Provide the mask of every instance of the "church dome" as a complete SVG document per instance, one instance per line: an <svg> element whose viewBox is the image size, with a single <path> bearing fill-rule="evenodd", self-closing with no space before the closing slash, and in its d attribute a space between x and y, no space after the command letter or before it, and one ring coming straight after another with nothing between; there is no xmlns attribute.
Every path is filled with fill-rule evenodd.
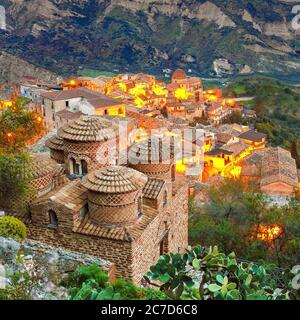
<svg viewBox="0 0 300 320"><path fill-rule="evenodd" d="M98 116L84 116L79 119L72 122L63 127L60 133L60 137L64 139L76 142L95 142L104 141L115 138L115 135L111 123L107 120Z"/></svg>
<svg viewBox="0 0 300 320"><path fill-rule="evenodd" d="M172 76L172 80L182 80L187 78L187 76L185 72L185 71L182 70L182 69L177 69L173 74Z"/></svg>
<svg viewBox="0 0 300 320"><path fill-rule="evenodd" d="M119 226L130 225L136 222L141 211L142 191L148 180L147 176L137 171L130 168L117 166L107 168L98 170L91 173L83 179L82 184L88 191L89 219L94 223L101 226Z"/></svg>
<svg viewBox="0 0 300 320"><path fill-rule="evenodd" d="M174 164L174 144L167 140L161 138L153 137L141 142L133 145L129 150L128 155L128 162L131 167L152 177L168 178L170 171L171 166Z"/></svg>
<svg viewBox="0 0 300 320"><path fill-rule="evenodd" d="M141 173L132 169L125 167L119 166L115 166L100 170L95 171L88 175L86 179L82 182L83 186L89 190L101 193L112 194L117 194L121 193L134 192L144 187L147 181L147 177Z"/></svg>
<svg viewBox="0 0 300 320"><path fill-rule="evenodd" d="M64 145L63 140L58 131L58 133L48 139L45 144L49 149L57 151L63 151L63 147Z"/></svg>

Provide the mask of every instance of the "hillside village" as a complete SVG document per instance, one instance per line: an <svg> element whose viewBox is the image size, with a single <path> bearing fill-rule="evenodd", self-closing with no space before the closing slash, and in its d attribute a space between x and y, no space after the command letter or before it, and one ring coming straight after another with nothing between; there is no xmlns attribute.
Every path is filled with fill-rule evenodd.
<svg viewBox="0 0 300 320"><path fill-rule="evenodd" d="M9 202L1 201L5 214L16 216L28 225L28 238L92 255L112 263L111 275L130 279L139 285L143 276L160 256L171 251L183 252L188 244L188 198L203 201L202 186L213 185L221 179L237 179L242 182L244 190L269 195L275 202L299 195L300 173L290 152L280 147L269 147L267 135L256 130L253 125L257 114L232 98L224 98L219 88L204 89L200 78L190 77L182 70L175 70L170 83L166 83L148 74L124 74L113 77L73 77L58 83L46 83L28 75L7 94L1 96L0 109L12 108L14 98L21 97L27 108L36 112L38 120L45 128L43 135L32 141L33 178L32 184L38 196L29 200L29 212L22 214L9 209ZM234 115L246 121L244 125L233 123ZM170 151L168 159L164 152L165 148ZM7 133L7 139L11 139L11 133Z"/></svg>

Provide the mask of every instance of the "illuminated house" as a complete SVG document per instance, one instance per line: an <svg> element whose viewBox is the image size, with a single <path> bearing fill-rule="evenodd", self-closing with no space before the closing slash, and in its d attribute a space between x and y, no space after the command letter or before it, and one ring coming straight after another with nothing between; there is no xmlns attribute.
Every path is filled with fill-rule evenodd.
<svg viewBox="0 0 300 320"><path fill-rule="evenodd" d="M226 150L230 152L233 152L235 162L236 161L238 161L243 158L251 154L251 147L247 144L241 141L240 141L229 144L221 146L223 150Z"/></svg>
<svg viewBox="0 0 300 320"><path fill-rule="evenodd" d="M172 103L167 103L166 107L168 115L168 117L172 118L173 117L178 117L186 119L191 121L196 117L202 118L204 114L204 109L202 104L197 102L170 102Z"/></svg>
<svg viewBox="0 0 300 320"><path fill-rule="evenodd" d="M95 114L100 115L112 115L125 116L126 112L125 105L122 100L114 99L96 92L83 88L74 89L61 91L46 91L41 93L42 104L42 108L45 124L48 129L52 129L54 127L58 127L59 124L55 122L57 113L66 110L77 113L80 112L87 115L91 115Z"/></svg>
<svg viewBox="0 0 300 320"><path fill-rule="evenodd" d="M204 161L206 166L209 167L213 168L219 172L221 174L225 167L229 164L234 160L234 152L230 151L224 149L216 148L204 154Z"/></svg>
<svg viewBox="0 0 300 320"><path fill-rule="evenodd" d="M261 149L265 148L266 140L267 135L263 133L258 132L255 130L250 130L245 132L244 132L240 135L239 136L240 141L242 141L246 143L250 146L255 150L257 149Z"/></svg>
<svg viewBox="0 0 300 320"><path fill-rule="evenodd" d="M232 109L226 106L227 105L224 106L221 101L214 101L216 102L211 102L206 109L208 119L217 126L219 124L224 120L232 113Z"/></svg>

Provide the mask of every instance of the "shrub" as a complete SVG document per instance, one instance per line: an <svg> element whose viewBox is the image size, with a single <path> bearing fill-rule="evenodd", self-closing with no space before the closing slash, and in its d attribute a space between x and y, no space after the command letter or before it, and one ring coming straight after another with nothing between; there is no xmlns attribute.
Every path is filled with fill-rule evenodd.
<svg viewBox="0 0 300 320"><path fill-rule="evenodd" d="M62 285L68 288L76 287L79 288L83 285L82 284L91 280L92 281L98 286L102 288L104 288L106 284L108 281L108 277L106 273L97 264L93 264L89 266L81 266L76 269L73 273L69 274L68 278L62 281Z"/></svg>
<svg viewBox="0 0 300 320"><path fill-rule="evenodd" d="M26 239L26 227L24 223L18 219L14 217L10 216L5 216L0 218L0 236L12 238L17 241L22 241Z"/></svg>

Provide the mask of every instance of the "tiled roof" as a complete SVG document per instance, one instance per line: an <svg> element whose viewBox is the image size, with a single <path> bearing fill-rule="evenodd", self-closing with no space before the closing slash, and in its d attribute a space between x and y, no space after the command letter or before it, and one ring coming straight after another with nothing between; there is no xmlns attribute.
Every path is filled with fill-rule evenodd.
<svg viewBox="0 0 300 320"><path fill-rule="evenodd" d="M157 199L157 198L160 193L162 188L165 183L165 181L161 179L156 179L150 178L144 188L143 193L144 197L146 198L153 199Z"/></svg>
<svg viewBox="0 0 300 320"><path fill-rule="evenodd" d="M146 207L143 210L143 215L141 219L136 223L130 226L124 227L111 227L113 228L104 227L94 224L89 220L88 216L83 220L78 216L75 220L75 224L72 232L93 236L123 241L130 242L139 237L146 228L153 220L157 216L158 212L152 208Z"/></svg>
<svg viewBox="0 0 300 320"><path fill-rule="evenodd" d="M64 146L63 139L59 134L59 132L53 136L46 141L45 145L49 148L55 150L62 151Z"/></svg>
<svg viewBox="0 0 300 320"><path fill-rule="evenodd" d="M234 153L231 151L229 151L222 148L223 149L219 148L216 148L210 151L205 153L205 155L210 156L216 156L222 154L228 155L232 155Z"/></svg>
<svg viewBox="0 0 300 320"><path fill-rule="evenodd" d="M267 135L263 133L258 132L255 130L250 130L246 132L245 132L240 135L239 134L239 138L256 142L260 142L263 139L267 137Z"/></svg>
<svg viewBox="0 0 300 320"><path fill-rule="evenodd" d="M53 173L54 176L58 170L59 172L59 167L57 163L46 155L40 154L33 154L32 156L31 154L32 162L32 175L34 179Z"/></svg>
<svg viewBox="0 0 300 320"><path fill-rule="evenodd" d="M112 105L117 105L122 103L122 100L118 99L115 99L91 90L84 88L78 88L76 89L65 90L55 91L46 91L41 93L41 96L50 100L55 101L67 100L75 98L84 98L91 104L96 108L99 107L107 106Z"/></svg>
<svg viewBox="0 0 300 320"><path fill-rule="evenodd" d="M60 133L61 138L73 141L79 141L90 142L103 141L115 138L114 130L115 128L109 121L101 117L97 116L84 116L68 124L63 127Z"/></svg>
<svg viewBox="0 0 300 320"><path fill-rule="evenodd" d="M222 147L222 149L232 152L236 156L240 154L245 151L245 150L249 148L249 147L246 143L242 142L238 142L228 145Z"/></svg>
<svg viewBox="0 0 300 320"><path fill-rule="evenodd" d="M91 173L83 179L82 184L83 186L92 191L103 193L122 193L133 192L143 188L147 182L148 179L147 176L135 170L126 167L117 166L111 167L100 170L95 171Z"/></svg>
<svg viewBox="0 0 300 320"><path fill-rule="evenodd" d="M85 204L87 201L87 193L85 188L81 185L80 181L76 180L75 180L62 187L61 189L54 194L49 197L50 200L58 203L68 208L69 209L76 211L80 210Z"/></svg>
<svg viewBox="0 0 300 320"><path fill-rule="evenodd" d="M270 184L279 181L297 187L298 183L297 169L296 162L291 156L290 152L279 147L274 148L269 148L267 152L265 152L262 159L261 178L261 184L262 186Z"/></svg>
<svg viewBox="0 0 300 320"><path fill-rule="evenodd" d="M222 143L225 144L229 142L233 137L234 139L234 136L230 134L226 133L224 133L220 132L216 134L217 139L218 143Z"/></svg>
<svg viewBox="0 0 300 320"><path fill-rule="evenodd" d="M122 104L123 102L122 100L110 98L106 97L107 98L102 98L88 99L88 101L91 105L97 109L98 108L112 106L114 106Z"/></svg>
<svg viewBox="0 0 300 320"><path fill-rule="evenodd" d="M56 117L57 116L63 119L68 120L73 120L78 119L84 114L81 112L73 112L69 110L65 109L63 110L62 110L56 113Z"/></svg>

